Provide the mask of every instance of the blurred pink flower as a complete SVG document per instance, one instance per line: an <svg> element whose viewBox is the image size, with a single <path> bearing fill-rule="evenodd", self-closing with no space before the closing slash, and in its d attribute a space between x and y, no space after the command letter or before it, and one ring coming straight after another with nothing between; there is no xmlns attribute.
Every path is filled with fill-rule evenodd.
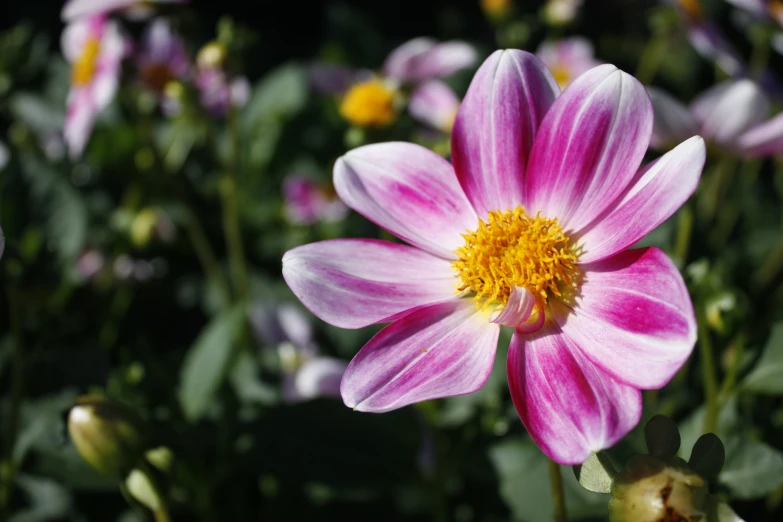
<svg viewBox="0 0 783 522"><path fill-rule="evenodd" d="M80 156L91 133L95 118L112 100L117 90L121 71L121 63L127 52L128 44L117 25L102 15L80 19L68 25L63 32L61 45L65 56L72 66L71 88L68 97L64 131L64 136L71 158Z"/></svg>
<svg viewBox="0 0 783 522"><path fill-rule="evenodd" d="M414 90L415 97L413 116L427 124L443 130L446 121L456 113L457 98L445 84L434 84L433 80L446 77L474 64L477 58L476 50L467 43L459 41L438 42L432 38L420 37L406 42L392 51L385 61L380 74L365 70L358 70L338 65L312 64L309 73L311 84L317 91L343 96L339 113L349 122L358 126L383 126L393 122L402 106L401 87L406 86L421 86L423 90ZM435 101L435 106L428 106L428 101Z"/></svg>
<svg viewBox="0 0 783 522"><path fill-rule="evenodd" d="M581 37L573 37L557 41L544 41L535 53L549 69L562 90L582 73L600 64L595 58L592 44L586 39Z"/></svg>
<svg viewBox="0 0 783 522"><path fill-rule="evenodd" d="M171 81L185 78L188 74L190 66L189 59L185 50L183 40L173 32L168 22L164 19L158 18L149 23L142 36L137 61L141 80L147 87L159 94L163 94L166 84Z"/></svg>
<svg viewBox="0 0 783 522"><path fill-rule="evenodd" d="M431 127L447 134L451 132L460 103L460 99L456 94L445 82L436 79L425 82L419 85L412 91L408 105L408 110L412 117Z"/></svg>
<svg viewBox="0 0 783 522"><path fill-rule="evenodd" d="M344 404L359 411L384 412L416 402L473 392L485 384L492 368L501 324L515 328L508 356L508 379L514 404L529 433L548 456L564 465L582 463L592 452L615 444L638 423L642 407L640 389L660 388L668 382L692 352L696 337L696 321L687 289L678 270L662 251L655 248L626 250L670 216L687 200L698 184L705 157L704 140L695 136L658 160L639 168L648 147L654 116L648 95L639 81L607 64L582 74L562 93L543 62L529 53L510 49L492 54L478 70L457 115L452 135L452 164L424 147L401 142L370 145L354 149L337 161L334 171L335 188L345 204L413 246L371 239L344 239L324 241L292 249L283 256L283 276L295 295L321 320L346 329L391 321L351 361L341 383Z"/></svg>
<svg viewBox="0 0 783 522"><path fill-rule="evenodd" d="M105 257L100 251L93 249L86 250L77 258L75 268L77 275L82 279L87 280L92 278L104 268L105 264Z"/></svg>
<svg viewBox="0 0 783 522"><path fill-rule="evenodd" d="M275 345L280 358L283 374L282 397L285 402L296 403L320 397L339 397L340 382L347 365L345 361L336 358L318 355L318 348L314 341L312 329L308 319L294 306L287 304L275 306L257 304L250 308L248 314L254 332L259 342L265 345Z"/></svg>
<svg viewBox="0 0 783 522"><path fill-rule="evenodd" d="M153 11L152 4L157 3L184 3L189 0L68 0L63 7L61 14L62 21L69 22L83 17L110 13L116 11L122 11L134 18L143 18L151 15Z"/></svg>
<svg viewBox="0 0 783 522"><path fill-rule="evenodd" d="M196 68L194 82L199 92L201 106L208 112L216 116L224 116L231 107L243 107L247 102L250 95L250 84L245 76L230 77L227 71L221 66L200 66Z"/></svg>
<svg viewBox="0 0 783 522"><path fill-rule="evenodd" d="M348 209L335 193L331 185L327 186L321 185L303 176L294 176L287 177L283 184L284 211L286 219L292 223L299 225L309 225L320 221L327 222L334 222L341 221L348 214Z"/></svg>
<svg viewBox="0 0 783 522"><path fill-rule="evenodd" d="M759 86L749 79L727 81L712 87L697 97L688 107L664 91L653 87L648 88L655 112L655 116L651 146L660 149L666 149L688 136L698 133L714 146L743 157L758 157L778 154L783 151L783 113L769 119L770 102Z"/></svg>

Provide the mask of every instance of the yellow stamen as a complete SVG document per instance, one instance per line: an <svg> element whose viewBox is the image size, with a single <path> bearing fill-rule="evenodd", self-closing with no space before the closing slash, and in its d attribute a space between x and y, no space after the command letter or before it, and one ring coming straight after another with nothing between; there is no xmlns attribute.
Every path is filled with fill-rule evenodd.
<svg viewBox="0 0 783 522"><path fill-rule="evenodd" d="M375 78L352 86L342 99L339 110L341 115L352 124L363 127L379 127L388 125L396 118L397 112L395 105L396 93L393 89L384 84L380 79Z"/></svg>
<svg viewBox="0 0 783 522"><path fill-rule="evenodd" d="M100 51L100 40L91 36L85 44L81 54L74 64L72 70L72 83L77 86L82 86L88 84L94 76L96 69L96 64Z"/></svg>
<svg viewBox="0 0 783 522"><path fill-rule="evenodd" d="M557 65L551 68L551 73L562 90L571 82L571 75L569 70L565 66Z"/></svg>
<svg viewBox="0 0 783 522"><path fill-rule="evenodd" d="M483 309L493 303L506 304L514 287L524 287L531 291L540 302L546 302L551 295L560 297L574 289L578 282L580 273L576 265L577 257L556 219L545 218L539 215L529 217L522 206L514 209L505 212L491 211L486 222L480 219L477 230L463 234L465 245L455 251L458 257L452 264L462 282L458 291L469 291L475 294L476 305Z"/></svg>

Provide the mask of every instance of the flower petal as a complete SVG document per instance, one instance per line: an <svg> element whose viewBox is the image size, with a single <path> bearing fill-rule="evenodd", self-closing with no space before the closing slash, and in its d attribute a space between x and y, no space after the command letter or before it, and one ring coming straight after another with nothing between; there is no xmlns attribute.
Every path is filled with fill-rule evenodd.
<svg viewBox="0 0 783 522"><path fill-rule="evenodd" d="M400 238L416 246L446 259L455 259L454 250L464 243L461 233L477 228L478 219L458 184L453 168L446 160L426 148L409 143L394 142L363 146L351 151L337 161L334 170L334 185L339 196L347 205Z"/></svg>
<svg viewBox="0 0 783 522"><path fill-rule="evenodd" d="M580 263L590 263L606 258L631 246L666 220L684 204L697 187L705 161L706 151L704 140L698 136L694 136L660 158L640 169L626 190L609 209L583 232L577 241L582 250L579 257Z"/></svg>
<svg viewBox="0 0 783 522"><path fill-rule="evenodd" d="M500 326L488 322L486 313L477 311L474 303L466 298L431 306L416 311L383 329L365 345L348 366L342 381L341 392L346 405L360 411L383 412L426 400L470 393L481 388L488 379L494 360Z"/></svg>
<svg viewBox="0 0 783 522"><path fill-rule="evenodd" d="M408 110L412 116L427 125L447 133L451 131L460 101L452 89L441 80L430 80L417 87L411 94L408 106Z"/></svg>
<svg viewBox="0 0 783 522"><path fill-rule="evenodd" d="M610 447L624 437L639 421L642 408L641 395L639 391L614 379L589 361L566 335L554 323L537 334L528 336L515 333L509 349L507 371L511 397L523 423L535 442L552 460L565 465L574 465L583 463L592 452Z"/></svg>
<svg viewBox="0 0 783 522"><path fill-rule="evenodd" d="M526 322L530 318L536 304L536 299L532 292L526 288L517 286L513 290L504 308L499 312L493 314L490 319L491 322L515 328L519 325Z"/></svg>
<svg viewBox="0 0 783 522"><path fill-rule="evenodd" d="M742 133L759 124L766 119L769 112L769 102L766 96L758 85L750 80L745 79L720 84L708 90L694 101L692 105L693 112L702 120L703 136L720 144L731 145Z"/></svg>
<svg viewBox="0 0 783 522"><path fill-rule="evenodd" d="M760 157L780 154L783 150L783 112L769 120L752 128L740 136L737 143L739 148L744 155L752 157Z"/></svg>
<svg viewBox="0 0 783 522"><path fill-rule="evenodd" d="M647 149L652 131L653 113L651 102L644 88L636 79L610 65L603 65L594 68L577 78L555 102L543 120L533 146L528 166L526 189L529 201L528 213L532 215L540 211L545 216L558 219L565 229L579 230L600 215L623 191L633 177Z"/></svg>
<svg viewBox="0 0 783 522"><path fill-rule="evenodd" d="M494 52L482 65L474 77L457 115L452 136L452 157L459 181L479 216L485 217L490 210L504 210L525 203L524 181L527 162L540 122L559 93L559 88L544 64L532 54L516 50Z"/></svg>
<svg viewBox="0 0 783 522"><path fill-rule="evenodd" d="M283 276L293 292L313 314L330 324L344 328L358 328L388 320L401 313L419 306L454 299L457 293L455 278L449 262L408 246L377 240L340 239L313 243L289 250L283 257Z"/></svg>
<svg viewBox="0 0 783 522"><path fill-rule="evenodd" d="M666 149L683 140L699 133L699 125L686 106L663 90L648 86L647 90L652 102L654 113L654 122L650 146L659 149Z"/></svg>
<svg viewBox="0 0 783 522"><path fill-rule="evenodd" d="M419 37L408 41L393 50L386 59L383 66L383 72L386 77L393 78L400 81L408 81L416 76L416 70L419 62L423 56L434 48L437 43L434 39L426 37Z"/></svg>
<svg viewBox="0 0 783 522"><path fill-rule="evenodd" d="M639 388L650 389L663 387L680 368L691 353L696 340L696 322L693 307L685 284L679 272L665 253L656 248L627 250L604 261L582 266L584 279L574 307L552 302L553 312L564 334L575 342L588 358L618 380Z"/></svg>
<svg viewBox="0 0 783 522"><path fill-rule="evenodd" d="M477 54L473 46L465 42L459 41L447 41L435 45L430 51L423 55L416 69L416 76L409 80L418 82L430 79L448 77L460 70L471 66L477 61Z"/></svg>
<svg viewBox="0 0 783 522"><path fill-rule="evenodd" d="M284 399L288 402L296 402L323 397L340 397L340 383L348 363L340 359L329 357L315 357L304 362L296 372L288 378L283 391Z"/></svg>

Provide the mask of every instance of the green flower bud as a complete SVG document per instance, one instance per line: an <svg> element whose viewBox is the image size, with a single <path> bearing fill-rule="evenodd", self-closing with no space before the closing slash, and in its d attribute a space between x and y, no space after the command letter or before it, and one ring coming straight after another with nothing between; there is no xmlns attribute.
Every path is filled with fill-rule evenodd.
<svg viewBox="0 0 783 522"><path fill-rule="evenodd" d="M72 440L83 459L100 472L109 475L119 475L133 468L144 450L144 438L142 434L142 423L135 411L120 403L102 397L89 395L77 398L75 405L71 409L68 416L68 430Z"/></svg>
<svg viewBox="0 0 783 522"><path fill-rule="evenodd" d="M610 521L615 522L693 522L706 521L708 506L708 488L706 483L701 477L690 471L682 460L675 457L660 459L647 455L638 455L631 458L626 469L616 475L612 489L612 497L609 503Z"/></svg>

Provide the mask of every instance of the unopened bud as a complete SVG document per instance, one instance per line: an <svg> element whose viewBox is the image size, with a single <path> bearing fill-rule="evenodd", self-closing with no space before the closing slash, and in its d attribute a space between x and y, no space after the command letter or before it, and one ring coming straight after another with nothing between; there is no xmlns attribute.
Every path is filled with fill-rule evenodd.
<svg viewBox="0 0 783 522"><path fill-rule="evenodd" d="M708 505L708 490L706 481L686 467L685 462L675 457L660 459L646 455L637 455L630 460L626 469L615 476L609 508L611 522L665 522L669 521L694 522L706 520Z"/></svg>
<svg viewBox="0 0 783 522"><path fill-rule="evenodd" d="M142 422L134 410L120 403L98 396L82 396L77 399L68 416L68 430L72 440L83 459L100 472L109 475L118 475L132 469L143 451L144 439L142 432Z"/></svg>
<svg viewBox="0 0 783 522"><path fill-rule="evenodd" d="M160 484L163 475L169 471L173 457L171 450L165 447L159 447L144 452L144 457L156 470L149 466L133 469L125 479L125 485L129 494L140 503L154 512L158 511L163 504L162 491Z"/></svg>
<svg viewBox="0 0 783 522"><path fill-rule="evenodd" d="M213 41L202 47L197 56L197 64L200 69L214 69L221 68L225 61L227 55L227 51L225 46L219 42Z"/></svg>

